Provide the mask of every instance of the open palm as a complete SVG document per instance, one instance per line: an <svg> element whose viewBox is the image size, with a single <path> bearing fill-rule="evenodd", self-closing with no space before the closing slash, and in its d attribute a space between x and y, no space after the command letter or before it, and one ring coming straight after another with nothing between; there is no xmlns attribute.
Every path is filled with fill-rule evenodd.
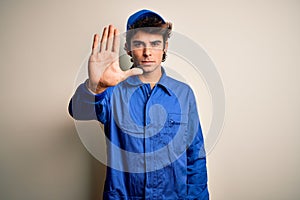
<svg viewBox="0 0 300 200"><path fill-rule="evenodd" d="M99 49L98 51L99 39L99 35L95 33L92 49L92 53L89 59L88 69L89 77L88 87L95 93L99 93L103 91L108 87L113 86L124 80L130 76L134 75L138 75L143 73L141 69L135 68L125 71L122 70L119 65L119 54L120 40L119 31L110 24L109 27L105 27L103 31Z"/></svg>

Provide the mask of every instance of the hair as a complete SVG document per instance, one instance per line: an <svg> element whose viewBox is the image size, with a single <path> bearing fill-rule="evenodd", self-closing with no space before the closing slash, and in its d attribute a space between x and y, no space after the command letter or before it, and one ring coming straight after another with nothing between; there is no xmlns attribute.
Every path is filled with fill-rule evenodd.
<svg viewBox="0 0 300 200"><path fill-rule="evenodd" d="M139 31L141 31L152 34L159 34L163 36L163 41L164 47L165 49L165 43L167 42L168 38L170 38L172 30L172 23L170 22L163 22L160 18L155 15L151 15L149 16L145 16L145 17L138 20L136 22L130 26L126 34L126 38L127 50L129 50L130 52L131 46L131 40L134 35ZM162 61L166 60L166 54L164 53Z"/></svg>

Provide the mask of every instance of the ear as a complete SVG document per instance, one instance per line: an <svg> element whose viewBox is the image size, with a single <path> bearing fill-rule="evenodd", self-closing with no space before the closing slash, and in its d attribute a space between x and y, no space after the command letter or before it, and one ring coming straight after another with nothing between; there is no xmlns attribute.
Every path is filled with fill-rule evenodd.
<svg viewBox="0 0 300 200"><path fill-rule="evenodd" d="M164 50L162 50L166 53L168 49L168 41L165 42Z"/></svg>

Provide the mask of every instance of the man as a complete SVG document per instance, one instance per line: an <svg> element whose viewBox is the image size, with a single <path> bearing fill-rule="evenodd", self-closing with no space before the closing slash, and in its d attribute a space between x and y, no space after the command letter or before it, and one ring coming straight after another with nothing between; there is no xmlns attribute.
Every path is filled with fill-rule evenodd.
<svg viewBox="0 0 300 200"><path fill-rule="evenodd" d="M93 47L88 66L89 77L86 82L80 85L77 89L69 104L69 112L76 120L97 120L104 124L105 133L107 140L107 151L108 165L103 197L105 199L124 200L151 199L194 199L205 200L209 199L207 184L207 178L206 161L203 138L194 96L189 86L167 76L161 62L165 60L168 47L168 41L172 28L172 24L166 21L159 15L149 10L141 10L130 16L127 23L126 43L125 48L133 63L132 68L126 71L121 70L118 62L120 44L119 31L112 25L104 28L101 39L98 33L94 35Z"/></svg>

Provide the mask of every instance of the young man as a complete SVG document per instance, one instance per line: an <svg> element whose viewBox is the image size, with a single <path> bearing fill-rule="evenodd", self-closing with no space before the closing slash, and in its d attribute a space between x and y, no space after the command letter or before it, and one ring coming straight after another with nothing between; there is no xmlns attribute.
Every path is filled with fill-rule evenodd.
<svg viewBox="0 0 300 200"><path fill-rule="evenodd" d="M190 200L194 199L205 200L209 199L207 184L207 178L206 161L203 138L194 96L189 86L167 76L160 62L165 61L172 24L167 22L158 14L148 10L140 10L128 18L125 48L133 63L132 68L126 71L121 70L119 64L119 50L120 42L118 29L111 25L103 29L101 40L99 35L95 33L93 45L88 67L89 77L86 82L80 85L77 89L69 104L69 112L76 120L97 120L104 124L105 134L107 138L107 155L108 165L103 198L116 200L159 199L186 199Z"/></svg>

